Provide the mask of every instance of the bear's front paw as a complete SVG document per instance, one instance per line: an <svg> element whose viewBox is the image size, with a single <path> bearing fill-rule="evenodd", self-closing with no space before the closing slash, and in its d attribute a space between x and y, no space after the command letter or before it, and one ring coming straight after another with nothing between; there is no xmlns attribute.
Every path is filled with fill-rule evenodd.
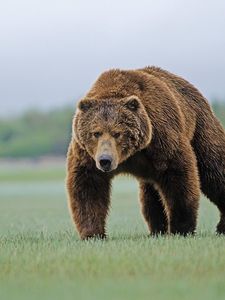
<svg viewBox="0 0 225 300"><path fill-rule="evenodd" d="M86 232L88 231L81 233L80 236L82 240L95 239L106 239L106 235L105 233L89 232L91 231Z"/></svg>

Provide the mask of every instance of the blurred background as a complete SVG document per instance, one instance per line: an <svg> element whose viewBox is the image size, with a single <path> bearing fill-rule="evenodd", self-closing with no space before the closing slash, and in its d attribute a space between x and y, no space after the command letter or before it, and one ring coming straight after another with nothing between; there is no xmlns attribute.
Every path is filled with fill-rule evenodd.
<svg viewBox="0 0 225 300"><path fill-rule="evenodd" d="M99 74L103 71L110 68L138 68L150 65L159 66L184 77L194 84L209 100L213 105L215 111L224 123L225 80L225 57L224 53L225 45L224 31L225 25L225 2L221 0L215 1L207 0L193 1L166 0L152 1L146 0L136 1L132 0L116 1L72 1L68 0L62 1L15 1L0 1L0 63L1 67L0 78L0 99L1 103L0 116L0 158L39 158L45 156L65 156L71 129L71 119L75 109L75 102L82 97Z"/></svg>

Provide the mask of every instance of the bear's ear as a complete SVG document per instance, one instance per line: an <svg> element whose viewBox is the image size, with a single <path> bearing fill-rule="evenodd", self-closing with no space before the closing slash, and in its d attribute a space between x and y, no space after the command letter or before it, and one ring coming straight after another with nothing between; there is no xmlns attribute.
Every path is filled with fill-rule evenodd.
<svg viewBox="0 0 225 300"><path fill-rule="evenodd" d="M132 97L128 99L125 105L126 105L127 108L132 111L137 111L140 106L139 100L137 98L133 97Z"/></svg>
<svg viewBox="0 0 225 300"><path fill-rule="evenodd" d="M86 112L87 111L92 107L93 101L90 99L84 99L80 101L78 105L78 109L82 111L82 112Z"/></svg>

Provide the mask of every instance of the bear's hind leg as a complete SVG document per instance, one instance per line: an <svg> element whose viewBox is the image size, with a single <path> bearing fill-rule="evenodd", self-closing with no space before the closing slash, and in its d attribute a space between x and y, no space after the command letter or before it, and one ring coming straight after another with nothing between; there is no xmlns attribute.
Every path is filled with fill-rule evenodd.
<svg viewBox="0 0 225 300"><path fill-rule="evenodd" d="M221 217L219 222L217 226L217 232L220 234L225 234L225 141L224 146L219 149L215 149L215 145L210 146L206 147L202 147L198 145L195 146L197 157L202 191L210 201L214 203L218 208L220 212Z"/></svg>
<svg viewBox="0 0 225 300"><path fill-rule="evenodd" d="M180 143L180 148L174 157L165 173L160 177L159 184L160 189L161 189L167 203L168 210L170 223L169 225L170 229L170 233L174 234L178 234L185 235L194 233L196 228L198 207L199 207L200 191L199 176L198 178L197 165L196 158L190 144L188 142L184 142L184 144Z"/></svg>
<svg viewBox="0 0 225 300"><path fill-rule="evenodd" d="M143 182L141 180L140 185L140 197L142 212L144 217L146 221L151 234L156 235L160 234L164 234L168 232L168 221L167 216L164 205L160 196L158 192L151 183Z"/></svg>

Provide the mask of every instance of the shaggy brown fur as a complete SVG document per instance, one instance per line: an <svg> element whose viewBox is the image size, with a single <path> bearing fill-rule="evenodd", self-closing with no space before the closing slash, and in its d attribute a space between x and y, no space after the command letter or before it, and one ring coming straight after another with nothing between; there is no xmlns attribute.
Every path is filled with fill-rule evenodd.
<svg viewBox="0 0 225 300"><path fill-rule="evenodd" d="M110 202L110 184L113 177L120 173L128 173L133 175L140 181L140 200L144 217L152 234L175 233L184 235L194 233L195 229L200 195L200 185L202 191L210 200L216 204L221 214L221 218L217 228L218 233L225 233L225 135L222 127L214 115L208 103L196 88L183 79L164 70L154 67L148 67L144 69L127 71L117 70L110 70L101 75L87 94L79 103L73 122L73 135L68 152L68 166L67 185L72 216L81 238L96 237L105 237L105 222Z"/></svg>

